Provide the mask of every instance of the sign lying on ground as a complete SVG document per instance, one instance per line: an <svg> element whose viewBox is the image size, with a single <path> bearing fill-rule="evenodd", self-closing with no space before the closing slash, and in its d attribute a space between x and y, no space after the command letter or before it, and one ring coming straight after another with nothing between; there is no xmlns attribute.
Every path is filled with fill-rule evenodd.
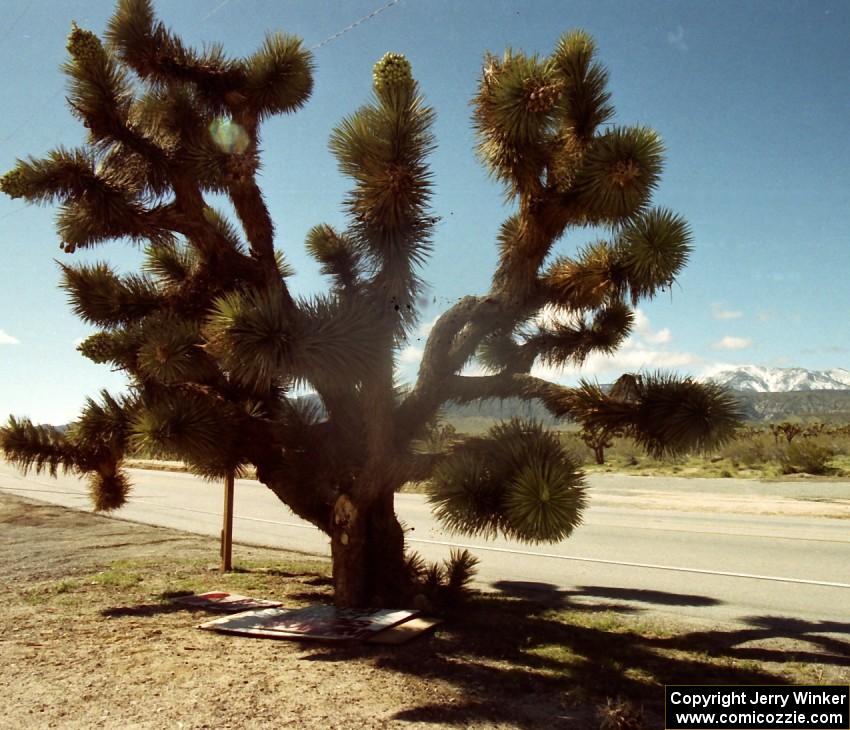
<svg viewBox="0 0 850 730"><path fill-rule="evenodd" d="M276 638L330 641L367 640L385 630L412 619L418 615L416 611L386 609L372 611L337 609L332 606L311 606L298 609L268 608L249 611L212 620L201 624L199 628L222 632ZM428 624L428 628L436 624Z"/></svg>
<svg viewBox="0 0 850 730"><path fill-rule="evenodd" d="M278 607L282 603L268 600L254 598L222 591L214 591L200 594L195 594L174 598L173 602L185 606L223 612L235 613L264 608Z"/></svg>
<svg viewBox="0 0 850 730"><path fill-rule="evenodd" d="M442 619L423 617L418 617L403 622L380 632L372 636L367 640L369 643L392 644L402 644L435 628L438 624L442 623Z"/></svg>

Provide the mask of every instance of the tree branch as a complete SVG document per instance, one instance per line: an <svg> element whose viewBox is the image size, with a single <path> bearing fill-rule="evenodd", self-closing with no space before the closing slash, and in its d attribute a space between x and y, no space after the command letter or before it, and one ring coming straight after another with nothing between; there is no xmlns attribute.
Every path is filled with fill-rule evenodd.
<svg viewBox="0 0 850 730"><path fill-rule="evenodd" d="M264 277L269 281L279 278L275 260L273 237L274 233L274 226L261 192L252 175L251 179L230 185L228 191L250 247L252 256L259 266Z"/></svg>
<svg viewBox="0 0 850 730"><path fill-rule="evenodd" d="M448 381L446 388L448 399L461 404L475 401L480 399L517 397L526 400L540 399L549 411L558 417L569 415L570 409L567 400L572 389L558 385L525 373L500 373L487 376L452 376Z"/></svg>

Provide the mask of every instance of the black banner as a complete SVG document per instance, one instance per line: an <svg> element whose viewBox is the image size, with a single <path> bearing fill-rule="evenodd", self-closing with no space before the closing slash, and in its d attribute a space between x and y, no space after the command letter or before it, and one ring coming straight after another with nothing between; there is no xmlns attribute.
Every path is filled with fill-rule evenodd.
<svg viewBox="0 0 850 730"><path fill-rule="evenodd" d="M673 730L850 730L850 686L807 685L797 686L667 685L665 689L665 729Z"/></svg>

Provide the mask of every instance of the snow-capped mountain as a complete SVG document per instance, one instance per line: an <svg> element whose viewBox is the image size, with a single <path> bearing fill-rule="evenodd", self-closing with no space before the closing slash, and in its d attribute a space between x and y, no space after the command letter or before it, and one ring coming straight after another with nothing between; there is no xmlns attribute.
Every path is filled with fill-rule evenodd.
<svg viewBox="0 0 850 730"><path fill-rule="evenodd" d="M704 379L712 381L734 390L757 392L776 392L826 390L850 390L850 370L836 368L824 371L814 371L801 368L779 368L748 365L722 371Z"/></svg>

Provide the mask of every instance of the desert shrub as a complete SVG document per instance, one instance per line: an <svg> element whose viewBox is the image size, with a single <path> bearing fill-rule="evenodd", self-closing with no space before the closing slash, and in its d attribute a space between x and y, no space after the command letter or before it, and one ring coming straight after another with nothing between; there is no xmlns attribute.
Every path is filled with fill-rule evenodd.
<svg viewBox="0 0 850 730"><path fill-rule="evenodd" d="M828 439L830 447L834 450L835 455L850 456L850 431L845 431L842 429L837 429L829 433Z"/></svg>
<svg viewBox="0 0 850 730"><path fill-rule="evenodd" d="M835 451L832 446L812 439L803 439L789 444L784 450L779 459L783 474L803 473L814 474L825 474L830 472L829 462L835 455Z"/></svg>
<svg viewBox="0 0 850 730"><path fill-rule="evenodd" d="M640 461L641 457L646 458L646 454L641 449L631 438L625 437L618 437L614 439L612 446L609 450L609 458L618 463L628 466L636 466Z"/></svg>
<svg viewBox="0 0 850 730"><path fill-rule="evenodd" d="M406 564L418 590L414 602L417 608L427 613L435 614L451 612L466 603L472 594L471 585L475 577L479 560L467 550L452 549L449 558L440 563L427 563L417 552L406 554Z"/></svg>
<svg viewBox="0 0 850 730"><path fill-rule="evenodd" d="M609 698L605 705L597 707L597 714L599 721L599 730L645 730L647 723L643 707L623 698L618 697L614 699Z"/></svg>
<svg viewBox="0 0 850 730"><path fill-rule="evenodd" d="M733 465L751 468L757 467L778 459L781 451L771 436L763 434L739 437L731 441L721 449L720 455L730 460Z"/></svg>

